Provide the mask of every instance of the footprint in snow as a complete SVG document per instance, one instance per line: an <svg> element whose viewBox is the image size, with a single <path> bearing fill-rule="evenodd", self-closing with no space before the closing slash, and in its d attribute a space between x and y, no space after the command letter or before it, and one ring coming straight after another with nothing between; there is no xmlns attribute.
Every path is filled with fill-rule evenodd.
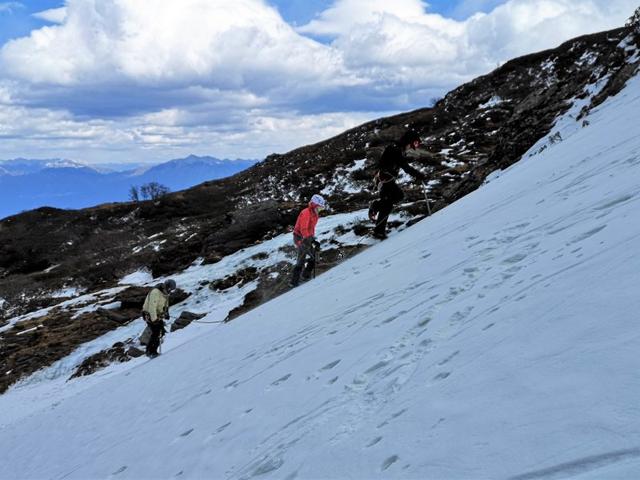
<svg viewBox="0 0 640 480"><path fill-rule="evenodd" d="M286 374L286 375L278 379L271 384L273 386L277 386L282 383L286 381L290 378L292 374Z"/></svg>
<svg viewBox="0 0 640 480"><path fill-rule="evenodd" d="M634 195L626 194L614 199L606 201L593 208L596 210L605 210L625 202L634 198Z"/></svg>
<svg viewBox="0 0 640 480"><path fill-rule="evenodd" d="M378 436L369 442L366 446L366 448L369 448L379 443L383 438L382 436Z"/></svg>
<svg viewBox="0 0 640 480"><path fill-rule="evenodd" d="M524 253L520 253L512 256L506 259L501 263L506 264L514 264L519 262L523 260L528 256Z"/></svg>
<svg viewBox="0 0 640 480"><path fill-rule="evenodd" d="M191 434L194 430L194 428L192 428L180 434L180 437L185 437Z"/></svg>
<svg viewBox="0 0 640 480"><path fill-rule="evenodd" d="M381 471L385 471L400 459L398 455L393 455L385 460L382 465L381 467Z"/></svg>
<svg viewBox="0 0 640 480"><path fill-rule="evenodd" d="M339 359L328 364L321 368L321 371L331 370L332 369L340 363L342 361Z"/></svg>
<svg viewBox="0 0 640 480"><path fill-rule="evenodd" d="M378 326L382 326L382 325L390 323L397 319L399 315L394 315L390 317L389 317L381 322ZM405 311L404 313L406 313Z"/></svg>
<svg viewBox="0 0 640 480"><path fill-rule="evenodd" d="M368 374L369 374L384 367L388 365L390 363L387 361L381 361L372 366L363 373Z"/></svg>
<svg viewBox="0 0 640 480"><path fill-rule="evenodd" d="M280 458L267 458L256 466L256 467L251 474L251 478L263 475L277 470L281 468L285 461Z"/></svg>
<svg viewBox="0 0 640 480"><path fill-rule="evenodd" d="M219 427L216 431L216 433L220 433L229 427L232 423L233 422L229 422Z"/></svg>
<svg viewBox="0 0 640 480"><path fill-rule="evenodd" d="M577 236L568 242L568 246L569 245L581 242L593 236L603 230L608 225L603 225L598 227L583 233L583 234Z"/></svg>
<svg viewBox="0 0 640 480"><path fill-rule="evenodd" d="M113 475L117 475L125 471L128 467L126 466L122 466L116 471L111 474Z"/></svg>
<svg viewBox="0 0 640 480"><path fill-rule="evenodd" d="M455 357L460 353L460 351L456 351L444 359L440 362L437 364L440 366L444 365L448 363Z"/></svg>

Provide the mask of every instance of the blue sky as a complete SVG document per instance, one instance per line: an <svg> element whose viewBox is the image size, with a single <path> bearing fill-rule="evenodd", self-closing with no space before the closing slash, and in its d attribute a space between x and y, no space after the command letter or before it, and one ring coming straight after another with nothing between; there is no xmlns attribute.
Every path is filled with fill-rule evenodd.
<svg viewBox="0 0 640 480"><path fill-rule="evenodd" d="M44 26L48 23L32 16L35 13L58 7L63 6L64 2L57 0L34 0L24 1L20 0L8 1L4 1L0 0L0 6L4 4L5 8L0 8L0 44L4 44L7 40L27 35L33 30Z"/></svg>
<svg viewBox="0 0 640 480"><path fill-rule="evenodd" d="M556 46L571 37L621 26L637 6L637 0L326 0L155 0L141 3L122 0L0 0L0 159L19 157L44 158L60 157L89 162L161 161L194 153L233 158L259 158L327 138L371 119L429 105L433 99L514 57Z"/></svg>

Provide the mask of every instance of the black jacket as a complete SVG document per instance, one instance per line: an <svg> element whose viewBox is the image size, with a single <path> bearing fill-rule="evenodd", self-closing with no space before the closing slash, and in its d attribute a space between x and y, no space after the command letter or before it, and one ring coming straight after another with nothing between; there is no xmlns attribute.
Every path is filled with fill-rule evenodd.
<svg viewBox="0 0 640 480"><path fill-rule="evenodd" d="M425 180L425 176L420 172L409 165L401 147L397 143L393 143L385 148L379 161L379 177L381 181L386 182L397 178L400 169L420 180Z"/></svg>

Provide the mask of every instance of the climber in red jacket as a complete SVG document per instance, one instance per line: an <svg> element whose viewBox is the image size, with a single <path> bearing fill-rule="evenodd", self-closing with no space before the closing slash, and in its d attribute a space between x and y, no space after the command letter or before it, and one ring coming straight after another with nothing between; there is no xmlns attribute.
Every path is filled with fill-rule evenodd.
<svg viewBox="0 0 640 480"><path fill-rule="evenodd" d="M316 194L312 196L307 208L301 211L297 219L293 232L294 243L297 249L297 259L290 282L290 286L294 287L299 284L301 273L303 279L307 280L311 275L315 266L316 255L320 245L315 236L315 229L319 216L319 211L326 207L326 203L324 199L321 195Z"/></svg>

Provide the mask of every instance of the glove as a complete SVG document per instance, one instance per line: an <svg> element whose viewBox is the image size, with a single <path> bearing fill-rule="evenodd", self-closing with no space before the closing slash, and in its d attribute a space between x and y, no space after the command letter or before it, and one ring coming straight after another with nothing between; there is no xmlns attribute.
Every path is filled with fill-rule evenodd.
<svg viewBox="0 0 640 480"><path fill-rule="evenodd" d="M316 250L320 250L320 246L321 246L319 241L315 240L312 243L314 249Z"/></svg>

